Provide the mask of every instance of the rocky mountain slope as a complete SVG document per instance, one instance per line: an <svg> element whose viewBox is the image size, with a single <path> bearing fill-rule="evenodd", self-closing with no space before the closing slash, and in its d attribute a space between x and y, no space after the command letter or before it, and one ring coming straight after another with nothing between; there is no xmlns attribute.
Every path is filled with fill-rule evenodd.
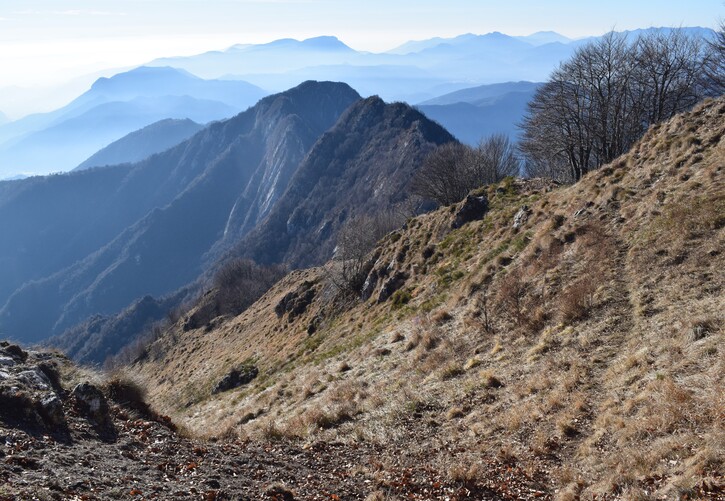
<svg viewBox="0 0 725 501"><path fill-rule="evenodd" d="M409 195L408 188L413 175L422 164L425 156L437 146L455 140L446 130L409 106L401 103L386 104L380 98L372 97L358 102L349 108L333 128L323 135L311 150L289 184L288 189L266 219L237 245L237 253L250 257L261 263L285 263L294 268L320 264L330 258L337 243L337 235L344 224L353 214L375 214L406 201Z"/></svg>
<svg viewBox="0 0 725 501"><path fill-rule="evenodd" d="M131 370L146 379L151 405L198 435L302 444L341 444L341 450L378 449L374 461L349 464L339 450L344 475L373 475L370 500L398 495L397 485L416 486L419 498L437 498L435 489L447 481L479 498L716 499L725 497L723 407L723 284L725 128L725 99L720 97L651 129L632 151L567 188L539 180L510 180L476 191L464 202L412 219L381 241L366 265L368 277L357 301L341 295L334 283L339 263L291 273L244 313L236 317L218 317L197 328L184 318L141 354ZM410 472L395 483L384 472ZM503 478L492 464L507 465ZM525 485L525 490L506 491L508 485Z"/></svg>
<svg viewBox="0 0 725 501"><path fill-rule="evenodd" d="M1 272L7 279L0 290L8 297L0 312L0 333L29 343L57 335L52 344L70 351L80 361L98 363L147 330L190 293L194 294L218 265L218 258L251 257L260 264L281 264L292 267L317 265L332 257L340 230L352 216L377 213L408 200L410 180L426 154L438 145L455 140L447 131L404 103L387 104L375 97L363 100L346 84L309 82L289 91L263 99L258 105L228 121L213 123L181 144L138 163L95 169L47 178L36 178L5 186L6 192L0 195L0 226L10 235L0 255L10 265Z"/></svg>
<svg viewBox="0 0 725 501"><path fill-rule="evenodd" d="M28 342L46 338L93 314L117 312L142 295L163 295L196 279L202 271L203 257L217 241L224 239L228 221L238 217L251 227L266 215L313 144L359 96L346 84L307 82L290 91L265 98L254 107L229 120L213 123L180 145L139 163L0 184L0 226L7 237L0 246L3 300L8 300L0 311L0 333Z"/></svg>

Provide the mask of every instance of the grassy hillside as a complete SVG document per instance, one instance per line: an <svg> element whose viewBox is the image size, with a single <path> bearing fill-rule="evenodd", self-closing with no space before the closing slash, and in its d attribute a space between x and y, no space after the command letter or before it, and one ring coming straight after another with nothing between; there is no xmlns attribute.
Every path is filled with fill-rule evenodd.
<svg viewBox="0 0 725 501"><path fill-rule="evenodd" d="M718 497L723 491L724 398L723 313L725 194L722 171L725 165L725 100L721 97L651 129L631 152L567 188L542 181L509 179L473 194L487 197L489 209L483 218L452 228L463 203L412 219L400 230L387 236L372 255L367 301L344 299L333 285L336 265L290 273L240 317L217 317L198 329L183 319L152 346L133 369L147 378L153 404L197 435L330 442L376 446L376 460L357 466L371 477L380 497L396 489L384 472L409 469L408 483L422 482L424 471L442 472L447 481L494 492L507 499L551 495L563 500L600 495L630 499ZM213 386L238 365L260 369L255 380L237 389L212 395ZM524 479L527 491L507 491L493 465L507 465L512 478Z"/></svg>

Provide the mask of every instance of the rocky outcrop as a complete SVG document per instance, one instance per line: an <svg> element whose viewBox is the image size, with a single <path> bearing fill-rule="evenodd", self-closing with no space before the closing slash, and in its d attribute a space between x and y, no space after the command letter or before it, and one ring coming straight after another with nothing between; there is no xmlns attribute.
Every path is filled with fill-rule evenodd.
<svg viewBox="0 0 725 501"><path fill-rule="evenodd" d="M485 194L477 196L468 195L463 202L461 206L456 213L454 220L451 226L455 229L459 228L469 222L482 219L488 210L488 201L487 196Z"/></svg>
<svg viewBox="0 0 725 501"><path fill-rule="evenodd" d="M296 317L304 313L312 302L316 294L314 287L315 283L310 281L305 281L294 290L286 294L275 307L275 312L278 318L281 318L284 314L288 314L288 319L291 321Z"/></svg>
<svg viewBox="0 0 725 501"><path fill-rule="evenodd" d="M105 424L110 420L108 403L102 391L92 384L88 382L84 382L77 385L73 390L71 394L75 406L82 414L91 419L96 423L101 424Z"/></svg>
<svg viewBox="0 0 725 501"><path fill-rule="evenodd" d="M16 426L50 432L62 430L66 422L62 400L64 393L59 383L59 376L53 358L60 356L26 351L15 345L3 341L0 345L0 421Z"/></svg>
<svg viewBox="0 0 725 501"><path fill-rule="evenodd" d="M252 365L244 365L232 370L217 383L212 390L212 394L216 394L231 390L247 384L253 380L258 376L259 371L257 367Z"/></svg>
<svg viewBox="0 0 725 501"><path fill-rule="evenodd" d="M398 290L404 285L408 277L406 273L398 271L388 278L383 284L379 293L377 302L381 303L385 301L389 298Z"/></svg>
<svg viewBox="0 0 725 501"><path fill-rule="evenodd" d="M527 205L523 205L515 215L512 227L516 229L520 228L528 219L530 212L531 214L531 209Z"/></svg>

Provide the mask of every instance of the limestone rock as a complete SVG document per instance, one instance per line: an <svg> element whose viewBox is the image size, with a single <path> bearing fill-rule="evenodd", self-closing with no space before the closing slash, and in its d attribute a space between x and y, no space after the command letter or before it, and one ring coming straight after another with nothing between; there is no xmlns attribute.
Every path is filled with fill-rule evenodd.
<svg viewBox="0 0 725 501"><path fill-rule="evenodd" d="M517 229L524 225L528 219L530 212L531 214L531 209L527 205L523 205L519 210L514 217L513 228Z"/></svg>
<svg viewBox="0 0 725 501"><path fill-rule="evenodd" d="M403 286L408 277L404 272L398 272L394 274L384 282L379 294L378 299L378 303L381 303L387 300L392 294Z"/></svg>

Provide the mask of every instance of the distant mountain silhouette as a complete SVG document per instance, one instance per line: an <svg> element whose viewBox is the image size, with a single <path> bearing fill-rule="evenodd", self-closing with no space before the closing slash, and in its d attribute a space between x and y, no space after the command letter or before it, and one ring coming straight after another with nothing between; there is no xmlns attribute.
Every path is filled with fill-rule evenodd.
<svg viewBox="0 0 725 501"><path fill-rule="evenodd" d="M331 36L301 41L286 39L267 44L234 46L224 51L209 52L189 57L159 59L148 64L183 68L206 78L241 79L271 90L287 88L307 79L326 79L349 82L363 95L378 95L389 101L420 102L451 91L478 85L512 81L545 81L558 64L571 56L576 49L590 40L572 40L553 32L540 32L525 36L512 36L494 32L482 35L466 34L450 38L438 38L408 42L390 51L382 53L357 52ZM703 28L682 28L685 32L713 36L714 31Z"/></svg>
<svg viewBox="0 0 725 501"><path fill-rule="evenodd" d="M191 96L198 99L217 101L242 110L252 105L267 94L264 90L246 82L217 80L205 80L181 69L168 67L149 67L144 66L106 78L99 78L88 91L77 99L69 106L74 107L100 101L124 101L138 97Z"/></svg>
<svg viewBox="0 0 725 501"><path fill-rule="evenodd" d="M514 92L525 93L531 93L537 89L540 83L522 81L520 82L509 82L479 86L456 91L419 103L418 106L439 105L446 105L460 103L467 103L479 106L490 104L496 100L506 95Z"/></svg>
<svg viewBox="0 0 725 501"><path fill-rule="evenodd" d="M481 139L496 133L506 134L512 141L516 141L519 134L517 124L521 122L526 110L526 106L533 96L539 84L531 82L511 82L500 84L486 85L454 92L432 99L415 107L441 124L461 141L475 146Z"/></svg>
<svg viewBox="0 0 725 501"><path fill-rule="evenodd" d="M534 45L543 45L551 43L561 43L565 44L569 43L573 40L553 31L541 31L525 36L521 36L515 37L518 39Z"/></svg>
<svg viewBox="0 0 725 501"><path fill-rule="evenodd" d="M107 78L101 78L85 93L63 108L44 114L32 115L0 127L0 176L23 172L43 173L69 170L75 167L95 152L129 133L165 118L190 119L201 123L229 117L253 104L267 93L261 89L243 81L223 81L203 80L184 71L170 68L152 68L142 67Z"/></svg>
<svg viewBox="0 0 725 501"><path fill-rule="evenodd" d="M224 51L212 51L193 56L164 58L155 60L148 64L155 66L170 66L187 70L194 74L210 78L217 78L227 74L276 72L281 73L314 65L338 64L359 57L360 53L352 49L334 37L325 36L300 41L292 39L281 39L269 43L256 45L235 45Z"/></svg>
<svg viewBox="0 0 725 501"><path fill-rule="evenodd" d="M267 97L251 109L228 120L214 123L179 145L138 163L0 184L0 232L8 238L0 240L0 301L8 300L0 312L0 332L29 342L46 338L92 315L115 313L143 295L161 296L197 278L202 271L203 257L217 241L242 233L265 216L282 192L310 147L360 95L345 84L308 82L281 94ZM235 222L233 230L229 230L230 220Z"/></svg>
<svg viewBox="0 0 725 501"><path fill-rule="evenodd" d="M154 123L129 134L100 150L73 170L81 170L93 167L138 162L153 154L164 151L184 141L203 128L203 126L189 119L166 119Z"/></svg>
<svg viewBox="0 0 725 501"><path fill-rule="evenodd" d="M100 104L79 115L59 122L39 131L28 134L16 141L0 146L0 169L24 172L59 172L71 170L93 153L133 131L165 118L188 119L203 123L232 116L240 110L220 102L197 99L186 96L163 96L161 97L138 97L128 101L115 101Z"/></svg>

